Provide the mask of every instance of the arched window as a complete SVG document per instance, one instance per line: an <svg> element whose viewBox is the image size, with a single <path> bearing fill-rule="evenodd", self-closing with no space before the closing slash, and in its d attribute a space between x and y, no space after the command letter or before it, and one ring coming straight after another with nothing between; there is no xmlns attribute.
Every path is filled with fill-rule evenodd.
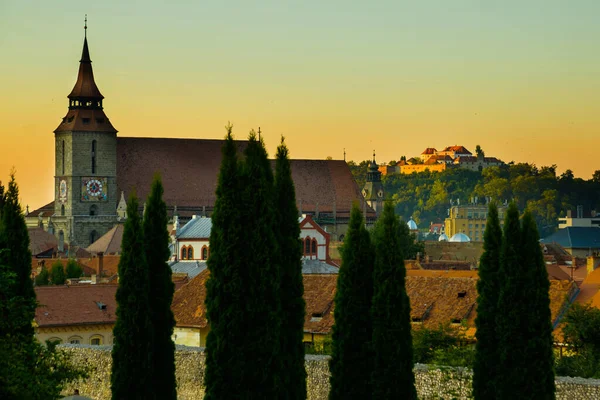
<svg viewBox="0 0 600 400"><path fill-rule="evenodd" d="M94 229L91 233L90 231L90 244L94 243L97 240L98 236L97 232Z"/></svg>
<svg viewBox="0 0 600 400"><path fill-rule="evenodd" d="M95 174L96 172L96 150L97 144L96 140L93 140L92 142L91 157L91 162L92 174Z"/></svg>
<svg viewBox="0 0 600 400"><path fill-rule="evenodd" d="M102 345L103 343L103 337L100 335L93 335L90 339L90 345Z"/></svg>
<svg viewBox="0 0 600 400"><path fill-rule="evenodd" d="M96 216L97 214L97 207L96 205L92 205L90 208L89 215L92 216Z"/></svg>
<svg viewBox="0 0 600 400"><path fill-rule="evenodd" d="M317 255L317 241L314 237L312 240L312 252L310 252L314 255Z"/></svg>
<svg viewBox="0 0 600 400"><path fill-rule="evenodd" d="M64 233L61 229L61 231L59 231L59 237L58 246L58 250L62 252L63 250L64 252Z"/></svg>
<svg viewBox="0 0 600 400"><path fill-rule="evenodd" d="M53 343L58 344L62 343L62 339L57 337L53 337L49 339L48 340L48 341Z"/></svg>
<svg viewBox="0 0 600 400"><path fill-rule="evenodd" d="M311 245L311 241L309 237L306 237L305 240L305 244L304 255L310 255Z"/></svg>
<svg viewBox="0 0 600 400"><path fill-rule="evenodd" d="M82 340L83 339L79 336L73 336L69 338L68 341L71 344L81 344Z"/></svg>
<svg viewBox="0 0 600 400"><path fill-rule="evenodd" d="M207 246L203 246L201 252L202 252L201 257L202 260L207 260L208 258L208 248Z"/></svg>
<svg viewBox="0 0 600 400"><path fill-rule="evenodd" d="M187 258L187 247L183 247L181 251L181 258L182 260L186 260Z"/></svg>
<svg viewBox="0 0 600 400"><path fill-rule="evenodd" d="M64 216L65 214L65 206L63 205L61 205L61 216Z"/></svg>
<svg viewBox="0 0 600 400"><path fill-rule="evenodd" d="M194 251L192 246L190 246L192 245L188 246L188 258L189 260L193 260L194 258Z"/></svg>

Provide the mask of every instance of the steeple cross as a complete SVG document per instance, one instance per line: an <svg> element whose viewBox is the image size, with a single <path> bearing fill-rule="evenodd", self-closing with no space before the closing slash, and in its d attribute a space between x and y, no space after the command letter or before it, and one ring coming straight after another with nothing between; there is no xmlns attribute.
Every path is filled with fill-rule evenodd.
<svg viewBox="0 0 600 400"><path fill-rule="evenodd" d="M84 25L84 36L87 37L87 14L85 14Z"/></svg>

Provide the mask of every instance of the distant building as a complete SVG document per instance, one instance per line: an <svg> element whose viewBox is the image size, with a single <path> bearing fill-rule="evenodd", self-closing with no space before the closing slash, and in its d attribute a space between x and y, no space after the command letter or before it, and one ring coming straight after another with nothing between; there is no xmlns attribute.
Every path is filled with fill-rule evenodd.
<svg viewBox="0 0 600 400"><path fill-rule="evenodd" d="M373 161L369 164L367 173L366 182L362 190L362 194L368 206L374 210L377 216L380 215L383 210L384 189L381 179L381 173L375 160L375 153L373 153Z"/></svg>
<svg viewBox="0 0 600 400"><path fill-rule="evenodd" d="M542 243L547 244L557 243L564 248L567 252L573 256L582 257L590 256L596 253L600 252L600 228L594 227L582 227L573 226L560 229L542 240Z"/></svg>
<svg viewBox="0 0 600 400"><path fill-rule="evenodd" d="M597 215L594 210L584 213L583 206L577 206L576 211L568 210L565 217L559 218L558 220L559 226L558 224L559 229L570 227L600 227L600 215Z"/></svg>
<svg viewBox="0 0 600 400"><path fill-rule="evenodd" d="M454 205L449 210L449 216L445 220L445 234L449 237L451 242L453 236L459 233L463 233L469 237L471 241L479 242L483 241L484 233L487 220L488 204L478 204L472 203L465 205ZM500 223L503 225L505 206L499 206L498 208Z"/></svg>

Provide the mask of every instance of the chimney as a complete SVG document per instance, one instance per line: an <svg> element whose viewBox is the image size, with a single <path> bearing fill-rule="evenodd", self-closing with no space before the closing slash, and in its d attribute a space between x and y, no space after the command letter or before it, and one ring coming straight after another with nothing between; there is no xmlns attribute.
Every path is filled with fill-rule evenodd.
<svg viewBox="0 0 600 400"><path fill-rule="evenodd" d="M97 273L98 279L99 280L102 278L103 274L103 252L100 252L97 254L98 258L98 269Z"/></svg>
<svg viewBox="0 0 600 400"><path fill-rule="evenodd" d="M595 270L596 269L597 269L600 264L600 257L596 254L592 254L587 257L587 273L589 274Z"/></svg>

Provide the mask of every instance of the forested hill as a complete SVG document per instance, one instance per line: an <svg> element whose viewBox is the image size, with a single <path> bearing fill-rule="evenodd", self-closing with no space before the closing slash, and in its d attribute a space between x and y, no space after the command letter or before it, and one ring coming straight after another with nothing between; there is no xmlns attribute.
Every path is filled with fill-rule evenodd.
<svg viewBox="0 0 600 400"><path fill-rule="evenodd" d="M406 220L411 217L423 228L428 226L432 222L442 222L446 217L451 200L459 199L461 204L467 204L469 199L476 196L480 198L490 197L496 201L515 200L521 211L528 209L534 214L542 237L546 236L557 229L558 217L566 215L566 210L575 210L578 205L582 205L585 210L600 210L600 170L595 171L591 180L576 179L570 169L557 177L555 165L538 168L534 164L521 163L487 168L480 172L457 168L448 169L442 172L425 172L408 175L395 174L382 177L387 197L396 203L396 212ZM364 161L359 164L349 160L348 164L360 188L364 185L368 162Z"/></svg>

